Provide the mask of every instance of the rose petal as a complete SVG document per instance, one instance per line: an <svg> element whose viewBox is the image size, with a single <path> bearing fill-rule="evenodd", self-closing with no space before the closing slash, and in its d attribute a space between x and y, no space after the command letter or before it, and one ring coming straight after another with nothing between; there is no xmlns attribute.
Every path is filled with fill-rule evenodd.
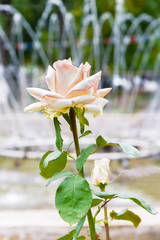
<svg viewBox="0 0 160 240"><path fill-rule="evenodd" d="M34 97L39 100L44 102L45 101L49 100L50 101L55 100L59 98L64 98L63 96L57 93L42 89L38 88L27 88L27 91Z"/></svg>
<svg viewBox="0 0 160 240"><path fill-rule="evenodd" d="M63 108L69 107L73 105L72 101L69 99L57 99L59 100L55 100L54 102L51 102L48 104L49 108L57 110L61 110Z"/></svg>
<svg viewBox="0 0 160 240"><path fill-rule="evenodd" d="M54 92L55 92L55 88L56 78L56 73L54 69L49 65L48 67L47 74L45 78L45 80L49 89Z"/></svg>
<svg viewBox="0 0 160 240"><path fill-rule="evenodd" d="M71 98L84 95L89 95L87 94L93 95L94 93L94 88L92 87L88 89L83 91L80 91L76 92L78 91L73 91L72 93L67 96L67 98Z"/></svg>
<svg viewBox="0 0 160 240"><path fill-rule="evenodd" d="M80 65L76 74L72 81L71 81L69 85L69 89L73 88L77 83L83 80L83 64L80 64Z"/></svg>
<svg viewBox="0 0 160 240"><path fill-rule="evenodd" d="M110 160L105 158L102 159L98 160L97 159L94 163L94 168L92 174L92 180L95 185L99 185L100 183L107 184L108 184L109 180L109 166Z"/></svg>
<svg viewBox="0 0 160 240"><path fill-rule="evenodd" d="M69 59L60 60L71 65L73 65L71 59L72 58L67 58Z"/></svg>
<svg viewBox="0 0 160 240"><path fill-rule="evenodd" d="M28 112L33 113L34 112L43 110L46 105L46 103L38 102L31 104L24 108L24 112Z"/></svg>
<svg viewBox="0 0 160 240"><path fill-rule="evenodd" d="M68 92L67 97L72 97L76 95L78 96L79 94L79 92L84 91L85 91L89 90L92 86L95 90L95 86L98 86L98 82L99 82L101 76L101 72L99 72L85 79L77 84Z"/></svg>
<svg viewBox="0 0 160 240"><path fill-rule="evenodd" d="M105 89L101 89L97 90L96 96L99 97L103 97L107 94L113 89L111 88L103 88Z"/></svg>
<svg viewBox="0 0 160 240"><path fill-rule="evenodd" d="M88 78L90 76L90 72L91 66L87 61L83 66L83 79Z"/></svg>
<svg viewBox="0 0 160 240"><path fill-rule="evenodd" d="M103 108L108 102L109 101L103 98L95 98L97 99L93 102L91 103L93 104L86 104L84 107L88 110L93 112L94 117L95 117L100 114L102 114L103 110Z"/></svg>
<svg viewBox="0 0 160 240"><path fill-rule="evenodd" d="M96 98L92 95L86 94L88 95L83 95L72 98L69 100L73 100L71 101L75 104L85 104L93 102L95 99Z"/></svg>
<svg viewBox="0 0 160 240"><path fill-rule="evenodd" d="M56 91L64 96L66 96L67 93L69 89L70 84L72 81L76 76L78 69L78 68L70 64L69 65L69 60L61 61L60 60L56 62L55 61L54 65L53 65L56 70L56 77L57 75L56 82Z"/></svg>

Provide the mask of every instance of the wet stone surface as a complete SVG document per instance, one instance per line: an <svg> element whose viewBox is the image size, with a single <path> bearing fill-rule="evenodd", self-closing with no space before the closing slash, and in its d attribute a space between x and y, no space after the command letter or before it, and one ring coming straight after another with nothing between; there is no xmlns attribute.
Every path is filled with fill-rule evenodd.
<svg viewBox="0 0 160 240"><path fill-rule="evenodd" d="M64 228L57 228L57 232L52 231L54 230L48 229L32 229L34 228L26 229L20 229L16 228L18 229L6 230L8 229L0 230L0 240L52 240L56 240L61 236L69 231L68 229ZM159 240L160 238L160 228L158 227L146 227L141 227L137 229L135 229L131 227L113 227L115 228L111 228L110 233L112 240ZM85 226L81 231L80 235L84 235L86 238L86 240L90 240L90 236L89 238L86 233L87 229ZM104 228L102 232L100 235L102 240L106 238L105 237Z"/></svg>

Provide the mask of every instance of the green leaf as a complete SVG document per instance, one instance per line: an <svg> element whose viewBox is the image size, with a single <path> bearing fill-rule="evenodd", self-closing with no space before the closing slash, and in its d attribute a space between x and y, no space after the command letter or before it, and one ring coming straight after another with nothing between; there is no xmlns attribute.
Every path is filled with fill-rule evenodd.
<svg viewBox="0 0 160 240"><path fill-rule="evenodd" d="M72 172L68 171L64 171L62 172L58 172L53 175L53 176L48 182L46 186L47 186L52 182L62 177L67 176L69 176L76 175Z"/></svg>
<svg viewBox="0 0 160 240"><path fill-rule="evenodd" d="M55 201L56 206L62 219L72 225L72 224L76 223L82 219L87 213L91 205L92 199L92 195L91 190L87 181L83 178L77 175L76 176L66 177L61 183L58 188L56 192Z"/></svg>
<svg viewBox="0 0 160 240"><path fill-rule="evenodd" d="M138 158L140 158L140 154L139 150L132 146L128 144L124 143L112 143L114 144L120 146L123 152L129 154L131 154ZM111 146L113 144L111 143L110 143Z"/></svg>
<svg viewBox="0 0 160 240"><path fill-rule="evenodd" d="M96 139L96 143L98 148L99 149L107 145L107 142L101 135L97 137L99 138Z"/></svg>
<svg viewBox="0 0 160 240"><path fill-rule="evenodd" d="M104 200L99 198L96 198L92 199L92 201L91 208L96 206L100 204L100 203Z"/></svg>
<svg viewBox="0 0 160 240"><path fill-rule="evenodd" d="M80 122L80 132L82 135L85 130L85 125L84 124Z"/></svg>
<svg viewBox="0 0 160 240"><path fill-rule="evenodd" d="M86 218L86 216L84 216L80 221L79 223L78 221L78 223L75 229L76 229L76 232L74 236L74 240L75 238L76 240L81 230Z"/></svg>
<svg viewBox="0 0 160 240"><path fill-rule="evenodd" d="M70 127L71 132L72 130L71 121L69 115L67 113L62 115L63 117L69 125Z"/></svg>
<svg viewBox="0 0 160 240"><path fill-rule="evenodd" d="M78 139L83 138L81 137L88 136L86 135L93 133L89 130L85 131ZM74 142L75 141L71 141L69 145L67 147L67 151L68 151L70 147Z"/></svg>
<svg viewBox="0 0 160 240"><path fill-rule="evenodd" d="M82 150L79 156L77 157L76 162L76 168L78 171L79 172L81 171L85 162L91 153L95 145L96 144L93 144L88 147L83 149Z"/></svg>
<svg viewBox="0 0 160 240"><path fill-rule="evenodd" d="M89 126L89 122L88 121L85 117L84 115L85 111L84 107L83 109L75 107L74 106L74 110L76 115L79 120L80 124L80 129L81 135L83 133L85 129L85 125Z"/></svg>
<svg viewBox="0 0 160 240"><path fill-rule="evenodd" d="M117 142L108 142L101 136L100 136L96 139L96 143L98 148L99 149L105 146L113 145L117 145L121 148L124 153L131 154L136 157L139 158L140 158L140 152L138 151L139 150L129 144Z"/></svg>
<svg viewBox="0 0 160 240"><path fill-rule="evenodd" d="M109 180L109 184L113 183L113 182L118 180L120 176L126 172L128 171L126 170L124 171L123 171L114 179L110 181Z"/></svg>
<svg viewBox="0 0 160 240"><path fill-rule="evenodd" d="M86 125L89 126L89 122L88 121L86 117L85 119L84 112L85 114L85 109L81 109L81 108L74 107L75 112L80 122L81 123Z"/></svg>
<svg viewBox="0 0 160 240"><path fill-rule="evenodd" d="M45 154L44 154L39 165L40 171L40 175L46 179L53 177L54 174L63 170L66 165L67 160L67 156L66 152L62 152L62 153L58 151L52 152L54 151L49 151Z"/></svg>
<svg viewBox="0 0 160 240"><path fill-rule="evenodd" d="M56 145L59 151L62 151L63 140L61 136L61 132L60 123L56 117L54 119L54 123L56 134Z"/></svg>
<svg viewBox="0 0 160 240"><path fill-rule="evenodd" d="M90 134L92 134L92 131L88 130L84 132L79 138L79 139Z"/></svg>
<svg viewBox="0 0 160 240"><path fill-rule="evenodd" d="M56 240L73 240L73 237L76 231L75 229L73 230L67 234L62 237L61 237Z"/></svg>
<svg viewBox="0 0 160 240"><path fill-rule="evenodd" d="M137 215L131 211L127 209L122 210L120 213L116 213L114 210L110 213L110 217L113 219L118 220L124 220L132 222L135 228L137 228L141 221L141 218Z"/></svg>
<svg viewBox="0 0 160 240"><path fill-rule="evenodd" d="M85 236L80 236L76 239L79 240L85 240L86 239Z"/></svg>
<svg viewBox="0 0 160 240"><path fill-rule="evenodd" d="M150 213L154 215L158 214L157 213L157 210L149 204L143 200L133 195L121 193L117 193L105 192L98 192L94 190L92 190L92 193L99 197L106 199L117 198L125 199L129 199L136 203L138 205L143 208Z"/></svg>
<svg viewBox="0 0 160 240"><path fill-rule="evenodd" d="M58 158L60 158L58 157L62 154L61 153L60 151L49 151L44 154L40 163L40 170L42 166L42 168L47 168L49 162Z"/></svg>

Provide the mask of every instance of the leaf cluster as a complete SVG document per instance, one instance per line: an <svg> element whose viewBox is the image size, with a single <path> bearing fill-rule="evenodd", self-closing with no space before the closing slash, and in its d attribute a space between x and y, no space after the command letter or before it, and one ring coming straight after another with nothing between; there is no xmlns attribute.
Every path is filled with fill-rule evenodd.
<svg viewBox="0 0 160 240"><path fill-rule="evenodd" d="M110 145L115 145L119 146L124 153L131 154L135 157L139 158L140 154L138 150L134 147L128 144L123 143L119 142L111 142L100 136L96 139L96 143L89 146L81 150L80 154L75 159L76 163L76 167L75 172L66 171L64 170L67 162L67 156L69 156L69 148L73 142L71 142L66 150L63 149L63 139L61 133L60 123L57 118L54 118L54 123L56 135L56 141L57 151L49 151L45 153L41 160L39 167L40 167L40 174L46 179L48 179L47 186L54 181L60 178L65 177L60 184L57 189L55 199L56 208L58 209L59 213L63 220L67 222L71 225L78 223L75 229L59 239L69 239L67 240L77 239L81 240L85 239L84 236L79 236L80 231L84 223L87 214L90 208L98 206L98 209L93 219L95 225L96 223L96 217L103 207L110 201L115 198L125 199L130 200L147 211L152 214L156 214L158 212L152 206L143 200L133 195L114 192L99 192L91 189L88 181L84 178L83 169L85 163L89 156L96 152L101 148ZM140 224L141 220L139 216L127 209L125 209L119 213L112 211L110 215L111 220L126 220L131 222L136 227ZM85 119L84 113L81 109L75 108L74 110L77 117L79 121L81 132L80 138L84 137L92 133L90 130L84 131L85 124L88 125L88 120ZM69 115L65 114L64 118L69 125L71 130L73 131ZM97 230L95 231L100 231L100 225L96 225ZM110 183L118 179L121 173L117 178L110 182ZM95 194L96 198L92 196Z"/></svg>

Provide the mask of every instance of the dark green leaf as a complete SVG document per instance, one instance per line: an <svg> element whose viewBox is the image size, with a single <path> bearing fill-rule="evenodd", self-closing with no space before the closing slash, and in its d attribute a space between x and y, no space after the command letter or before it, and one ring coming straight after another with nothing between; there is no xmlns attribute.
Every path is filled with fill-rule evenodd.
<svg viewBox="0 0 160 240"><path fill-rule="evenodd" d="M106 199L117 198L125 199L129 199L136 203L138 205L143 208L150 213L154 215L157 214L157 210L149 204L143 200L133 195L120 193L103 192L98 192L94 190L92 190L93 194L94 194L99 197Z"/></svg>
<svg viewBox="0 0 160 240"><path fill-rule="evenodd" d="M71 121L69 115L67 113L62 115L63 117L69 125L70 127L71 132L72 130Z"/></svg>
<svg viewBox="0 0 160 240"><path fill-rule="evenodd" d="M56 145L59 151L62 151L63 140L61 136L61 131L60 124L57 118L55 116L54 121L54 123L56 135Z"/></svg>
<svg viewBox="0 0 160 240"><path fill-rule="evenodd" d="M85 236L80 236L76 239L79 240L85 240L86 239Z"/></svg>
<svg viewBox="0 0 160 240"><path fill-rule="evenodd" d="M75 112L80 122L81 123L86 125L89 126L89 122L88 121L85 117L84 114L84 110L80 108L74 107Z"/></svg>
<svg viewBox="0 0 160 240"><path fill-rule="evenodd" d="M59 172L55 173L51 179L49 180L46 186L47 186L52 182L62 177L66 176L70 176L75 175L73 172L65 171L61 172Z"/></svg>
<svg viewBox="0 0 160 240"><path fill-rule="evenodd" d="M43 163L47 156L51 154L52 153L54 152L50 150L51 151L46 152L42 157L40 162L39 165L40 171L43 167L44 169ZM58 152L59 152L59 151L58 150Z"/></svg>
<svg viewBox="0 0 160 240"><path fill-rule="evenodd" d="M110 213L110 217L113 219L118 220L124 220L129 221L133 223L134 227L138 227L139 223L140 225L141 220L139 216L135 214L131 211L127 209L122 210L120 213L116 213L114 210Z"/></svg>
<svg viewBox="0 0 160 240"><path fill-rule="evenodd" d="M96 142L98 149L103 148L101 147L112 145L116 145L120 147L124 153L131 154L136 157L139 158L140 158L140 152L134 147L130 145L125 143L115 142L108 142L101 136L99 136L96 140Z"/></svg>
<svg viewBox="0 0 160 240"><path fill-rule="evenodd" d="M48 151L48 152L44 154L40 163L40 170L42 166L42 168L47 168L49 162L53 160L55 160L60 157L61 153L60 151Z"/></svg>
<svg viewBox="0 0 160 240"><path fill-rule="evenodd" d="M77 225L75 229L76 229L76 232L74 236L74 239L77 239L78 236L85 221L86 216L84 216Z"/></svg>
<svg viewBox="0 0 160 240"><path fill-rule="evenodd" d="M83 149L82 150L79 156L77 157L76 162L76 167L79 173L81 171L85 162L91 153L95 145L93 144L88 147Z"/></svg>
<svg viewBox="0 0 160 240"><path fill-rule="evenodd" d="M73 240L73 237L76 231L75 229L73 230L67 234L57 239L58 240Z"/></svg>
<svg viewBox="0 0 160 240"><path fill-rule="evenodd" d="M62 152L62 153L58 151L52 152L54 151L48 151L42 158L39 166L41 173L40 171L40 175L46 179L53 177L54 174L63 170L66 165L67 160L67 156L66 152Z"/></svg>
<svg viewBox="0 0 160 240"><path fill-rule="evenodd" d="M92 195L88 182L83 178L77 175L65 178L61 183L58 188L56 192L55 203L60 215L64 221L65 221L72 225L72 224L76 223L82 219L87 213L91 205L92 199Z"/></svg>
<svg viewBox="0 0 160 240"><path fill-rule="evenodd" d="M92 199L92 201L91 208L96 206L100 204L100 203L104 200L99 198L96 198Z"/></svg>
<svg viewBox="0 0 160 240"><path fill-rule="evenodd" d="M79 138L79 139L90 134L92 134L92 131L88 130L84 132Z"/></svg>
<svg viewBox="0 0 160 240"><path fill-rule="evenodd" d="M107 142L101 135L97 137L99 138L96 139L96 143L98 147L98 149L103 147L107 145Z"/></svg>
<svg viewBox="0 0 160 240"><path fill-rule="evenodd" d="M82 135L85 129L85 125L84 124L80 122L80 132Z"/></svg>

